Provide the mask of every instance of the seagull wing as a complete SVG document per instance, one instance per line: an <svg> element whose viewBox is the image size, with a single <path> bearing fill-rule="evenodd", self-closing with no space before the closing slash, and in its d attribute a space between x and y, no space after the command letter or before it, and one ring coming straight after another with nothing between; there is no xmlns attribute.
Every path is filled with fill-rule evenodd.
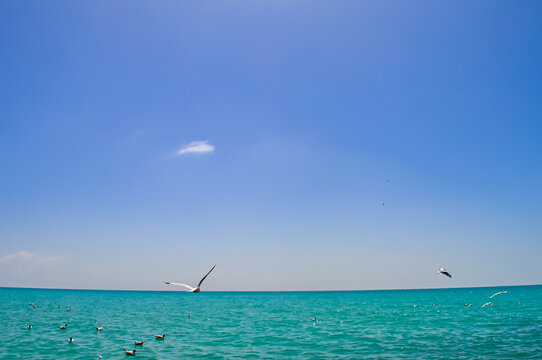
<svg viewBox="0 0 542 360"><path fill-rule="evenodd" d="M498 295L505 294L505 293L509 293L509 291L502 291L497 293L496 293L489 297L490 299Z"/></svg>
<svg viewBox="0 0 542 360"><path fill-rule="evenodd" d="M192 287L188 285L180 283L166 282L164 283L167 284L177 286L181 286L185 287L191 291L195 289L195 288Z"/></svg>
<svg viewBox="0 0 542 360"><path fill-rule="evenodd" d="M216 263L211 269L200 281L197 286L198 287L200 287L202 283L206 278L214 269L216 267Z"/></svg>
<svg viewBox="0 0 542 360"><path fill-rule="evenodd" d="M453 276L451 274L447 272L443 272L444 275L449 277L450 278Z"/></svg>

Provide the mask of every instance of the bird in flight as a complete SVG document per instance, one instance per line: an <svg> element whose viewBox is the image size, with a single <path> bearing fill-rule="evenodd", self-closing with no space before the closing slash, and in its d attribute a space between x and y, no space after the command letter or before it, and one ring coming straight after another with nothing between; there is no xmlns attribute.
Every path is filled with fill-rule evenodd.
<svg viewBox="0 0 542 360"><path fill-rule="evenodd" d="M165 282L165 284L177 286L182 286L187 288L189 292L198 293L200 292L200 287L202 283L207 277L214 269L216 267L216 263L207 274L200 280L198 284L195 288L185 284L179 283L169 282Z"/></svg>
<svg viewBox="0 0 542 360"><path fill-rule="evenodd" d="M441 268L438 270L438 274L440 275L444 275L450 278L453 276L443 268Z"/></svg>
<svg viewBox="0 0 542 360"><path fill-rule="evenodd" d="M498 292L489 297L490 299L496 296L503 294L509 293L509 291L500 291L502 292Z"/></svg>

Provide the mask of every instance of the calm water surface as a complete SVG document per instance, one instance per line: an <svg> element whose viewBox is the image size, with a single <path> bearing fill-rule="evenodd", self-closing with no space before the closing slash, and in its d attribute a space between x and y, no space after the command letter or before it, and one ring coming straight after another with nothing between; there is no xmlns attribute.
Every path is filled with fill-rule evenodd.
<svg viewBox="0 0 542 360"><path fill-rule="evenodd" d="M262 292L250 293L204 292L200 293L58 290L0 288L0 332L3 342L0 346L0 359L97 359L99 354L105 359L126 359L123 348L134 349L134 340L147 340L143 346L137 346L137 359L169 359L192 358L226 359L233 358L366 359L542 359L542 286L523 287L341 292ZM511 290L490 300L498 306L481 307L494 292ZM167 334L164 341L154 340L153 334ZM58 329L65 323L69 324L67 330ZM95 331L97 326L104 326L103 332ZM74 344L67 343L70 336L76 340ZM31 307L28 302L34 302L39 308ZM32 323L32 330L25 328Z"/></svg>

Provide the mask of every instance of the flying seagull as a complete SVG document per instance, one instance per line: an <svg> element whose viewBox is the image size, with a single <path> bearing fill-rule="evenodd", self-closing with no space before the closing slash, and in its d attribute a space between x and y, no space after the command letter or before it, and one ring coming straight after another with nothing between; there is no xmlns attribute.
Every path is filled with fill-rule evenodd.
<svg viewBox="0 0 542 360"><path fill-rule="evenodd" d="M189 292L198 293L200 292L200 287L202 283L206 278L214 269L216 267L216 263L211 269L199 282L197 286L197 287L194 288L188 285L180 283L166 282L164 283L166 284L178 286L182 286L187 288Z"/></svg>
<svg viewBox="0 0 542 360"><path fill-rule="evenodd" d="M493 303L489 302L486 303L481 306L481 308L484 308L486 306L495 306Z"/></svg>
<svg viewBox="0 0 542 360"><path fill-rule="evenodd" d="M441 268L438 270L438 274L441 275L441 274L446 276L450 278L453 276L443 268Z"/></svg>
<svg viewBox="0 0 542 360"><path fill-rule="evenodd" d="M509 293L509 291L502 291L497 293L496 293L489 297L490 299L498 295Z"/></svg>

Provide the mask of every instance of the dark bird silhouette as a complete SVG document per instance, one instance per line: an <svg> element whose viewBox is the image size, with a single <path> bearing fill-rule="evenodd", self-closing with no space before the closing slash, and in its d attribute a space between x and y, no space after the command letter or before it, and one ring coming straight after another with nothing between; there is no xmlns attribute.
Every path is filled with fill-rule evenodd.
<svg viewBox="0 0 542 360"><path fill-rule="evenodd" d="M438 270L438 274L440 275L444 275L450 278L452 278L452 275L443 268L441 268Z"/></svg>

